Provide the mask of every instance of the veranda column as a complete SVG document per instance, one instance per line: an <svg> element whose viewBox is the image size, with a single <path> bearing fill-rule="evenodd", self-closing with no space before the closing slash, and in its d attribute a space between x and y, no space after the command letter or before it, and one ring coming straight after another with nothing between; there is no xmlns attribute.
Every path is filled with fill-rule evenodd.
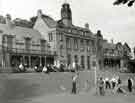
<svg viewBox="0 0 135 103"><path fill-rule="evenodd" d="M25 56L23 56L23 63L25 66Z"/></svg>
<svg viewBox="0 0 135 103"><path fill-rule="evenodd" d="M40 66L42 66L42 56L39 56L40 62Z"/></svg>
<svg viewBox="0 0 135 103"><path fill-rule="evenodd" d="M29 67L31 67L31 56L27 57L29 58Z"/></svg>
<svg viewBox="0 0 135 103"><path fill-rule="evenodd" d="M45 67L46 65L46 56L44 57L45 59Z"/></svg>

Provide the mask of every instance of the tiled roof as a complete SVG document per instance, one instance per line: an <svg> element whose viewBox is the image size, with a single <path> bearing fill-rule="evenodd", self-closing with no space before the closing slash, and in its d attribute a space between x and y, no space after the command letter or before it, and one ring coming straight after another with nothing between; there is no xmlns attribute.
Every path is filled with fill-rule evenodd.
<svg viewBox="0 0 135 103"><path fill-rule="evenodd" d="M42 39L42 37L40 33L36 30L29 28L22 27L18 26L12 25L12 27L10 27L6 24L0 24L0 30L3 31L3 34L12 35L14 35L15 36L17 40L22 40L22 38L29 37L33 39L31 40L37 41L41 39Z"/></svg>
<svg viewBox="0 0 135 103"><path fill-rule="evenodd" d="M103 48L106 49L115 49L116 45L111 43L105 42L103 44Z"/></svg>
<svg viewBox="0 0 135 103"><path fill-rule="evenodd" d="M57 23L55 20L50 17L46 15L42 15L42 20L43 18L44 22L46 22L49 27L56 27Z"/></svg>
<svg viewBox="0 0 135 103"><path fill-rule="evenodd" d="M43 21L50 27L52 28L56 27L57 23L54 19L49 16L48 16L44 14L42 16ZM34 16L36 17L32 17L35 19L33 24L35 24L36 20L37 20L38 16Z"/></svg>

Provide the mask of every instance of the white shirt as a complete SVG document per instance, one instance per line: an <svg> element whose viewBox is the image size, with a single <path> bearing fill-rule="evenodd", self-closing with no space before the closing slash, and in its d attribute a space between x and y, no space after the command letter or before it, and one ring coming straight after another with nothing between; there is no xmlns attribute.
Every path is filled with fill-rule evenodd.
<svg viewBox="0 0 135 103"><path fill-rule="evenodd" d="M73 78L73 81L76 81L78 77L76 74Z"/></svg>
<svg viewBox="0 0 135 103"><path fill-rule="evenodd" d="M44 65L43 70L44 73L45 71L46 73L47 69Z"/></svg>
<svg viewBox="0 0 135 103"><path fill-rule="evenodd" d="M75 67L75 63L74 61L72 65L73 69L75 69L76 65Z"/></svg>
<svg viewBox="0 0 135 103"><path fill-rule="evenodd" d="M105 81L109 81L109 78L105 78Z"/></svg>
<svg viewBox="0 0 135 103"><path fill-rule="evenodd" d="M21 63L19 66L20 69L23 69L23 65Z"/></svg>

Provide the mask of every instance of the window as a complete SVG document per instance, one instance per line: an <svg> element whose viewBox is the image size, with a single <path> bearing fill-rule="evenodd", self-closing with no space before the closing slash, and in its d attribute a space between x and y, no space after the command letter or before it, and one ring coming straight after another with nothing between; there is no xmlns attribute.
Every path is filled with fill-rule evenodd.
<svg viewBox="0 0 135 103"><path fill-rule="evenodd" d="M60 56L63 57L63 45L60 45Z"/></svg>
<svg viewBox="0 0 135 103"><path fill-rule="evenodd" d="M51 33L49 33L49 40L50 42L53 41L53 34Z"/></svg>
<svg viewBox="0 0 135 103"><path fill-rule="evenodd" d="M84 51L84 40L82 40L80 41L81 47L81 51Z"/></svg>
<svg viewBox="0 0 135 103"><path fill-rule="evenodd" d="M67 64L70 65L71 63L71 55L69 53L67 56Z"/></svg>
<svg viewBox="0 0 135 103"><path fill-rule="evenodd" d="M90 56L87 56L87 68L90 69Z"/></svg>
<svg viewBox="0 0 135 103"><path fill-rule="evenodd" d="M66 45L67 49L71 49L71 39L70 38L66 38Z"/></svg>
<svg viewBox="0 0 135 103"><path fill-rule="evenodd" d="M29 38L25 38L25 48L26 50L30 50L31 43L31 39Z"/></svg>
<svg viewBox="0 0 135 103"><path fill-rule="evenodd" d="M81 56L81 65L83 69L85 68L84 61L85 63L84 59L84 56Z"/></svg>
<svg viewBox="0 0 135 103"><path fill-rule="evenodd" d="M63 33L61 32L60 31L59 36L60 41L63 41Z"/></svg>
<svg viewBox="0 0 135 103"><path fill-rule="evenodd" d="M90 41L88 39L86 42L87 47L87 51L90 52Z"/></svg>
<svg viewBox="0 0 135 103"><path fill-rule="evenodd" d="M78 49L78 40L76 39L74 39L74 48L77 49Z"/></svg>
<svg viewBox="0 0 135 103"><path fill-rule="evenodd" d="M78 63L78 56L76 54L74 57L75 63Z"/></svg>
<svg viewBox="0 0 135 103"><path fill-rule="evenodd" d="M7 36L7 45L8 49L12 49L13 47L13 37L11 36Z"/></svg>
<svg viewBox="0 0 135 103"><path fill-rule="evenodd" d="M46 41L45 40L41 40L40 42L41 46L41 52L45 52L45 43Z"/></svg>

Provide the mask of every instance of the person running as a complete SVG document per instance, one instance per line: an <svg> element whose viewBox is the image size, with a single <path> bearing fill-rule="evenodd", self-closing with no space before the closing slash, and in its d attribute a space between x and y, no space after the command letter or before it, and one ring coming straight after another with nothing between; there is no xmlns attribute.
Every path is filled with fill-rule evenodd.
<svg viewBox="0 0 135 103"><path fill-rule="evenodd" d="M132 92L133 85L133 81L132 78L128 78L128 88L129 92Z"/></svg>

